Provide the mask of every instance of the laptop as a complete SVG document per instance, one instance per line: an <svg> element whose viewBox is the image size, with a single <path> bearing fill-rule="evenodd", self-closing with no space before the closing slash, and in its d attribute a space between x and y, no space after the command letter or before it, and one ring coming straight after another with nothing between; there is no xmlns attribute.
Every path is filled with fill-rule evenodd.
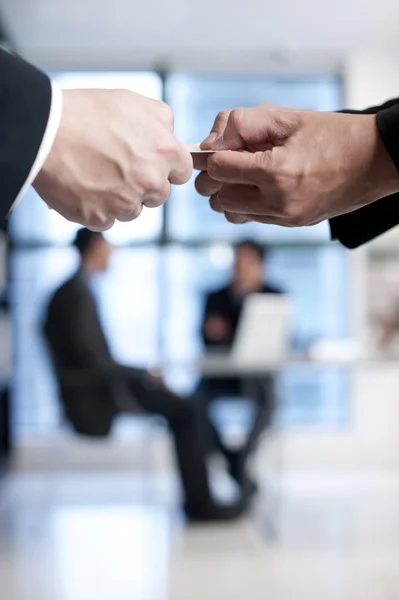
<svg viewBox="0 0 399 600"><path fill-rule="evenodd" d="M245 300L232 349L228 351L210 351L198 364L203 373L216 376L223 376L241 372L251 374L278 370L288 358L290 348L292 303L291 299L287 296L279 294L252 294Z"/></svg>

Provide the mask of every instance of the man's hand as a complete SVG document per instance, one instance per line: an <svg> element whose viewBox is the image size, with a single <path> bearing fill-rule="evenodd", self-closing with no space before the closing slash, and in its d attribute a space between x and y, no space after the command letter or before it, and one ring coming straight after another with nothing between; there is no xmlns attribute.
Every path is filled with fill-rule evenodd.
<svg viewBox="0 0 399 600"><path fill-rule="evenodd" d="M216 342L221 342L229 340L231 333L231 328L229 323L226 318L220 315L215 314L211 314L206 317L203 328L204 333L207 339Z"/></svg>
<svg viewBox="0 0 399 600"><path fill-rule="evenodd" d="M60 128L49 156L34 183L34 188L47 204L69 220L82 224L93 230L107 230L117 221L127 221L137 218L144 207L158 207L166 201L170 193L170 184L182 184L188 181L192 172L192 161L189 151L177 141L173 134L173 115L170 107L164 103L146 98L131 91L117 90L72 90L63 92L63 111Z"/></svg>
<svg viewBox="0 0 399 600"><path fill-rule="evenodd" d="M200 146L204 149L212 149L220 151L210 155L197 155L194 160L194 167L203 171L196 179L196 188L200 194L211 197L211 205L214 210L224 213L229 221L236 223L252 221L290 226L312 225L336 215L354 210L399 190L399 175L379 136L375 115L353 115L292 110L264 104L256 107L223 112L218 115L211 134Z"/></svg>

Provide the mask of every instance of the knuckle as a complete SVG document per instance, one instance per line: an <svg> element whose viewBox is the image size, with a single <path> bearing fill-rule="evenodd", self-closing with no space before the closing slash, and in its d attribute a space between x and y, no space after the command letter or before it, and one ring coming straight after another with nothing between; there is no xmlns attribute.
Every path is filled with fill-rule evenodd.
<svg viewBox="0 0 399 600"><path fill-rule="evenodd" d="M146 207L151 208L155 208L160 206L165 203L168 198L170 194L171 187L168 181L158 192L148 195L144 198L143 203Z"/></svg>
<svg viewBox="0 0 399 600"><path fill-rule="evenodd" d="M133 207L128 216L129 216L129 220L134 220L138 218L141 214L143 209L143 207L141 203L136 203Z"/></svg>
<svg viewBox="0 0 399 600"><path fill-rule="evenodd" d="M219 213L223 213L224 211L221 206L219 198L217 194L215 195L214 195L210 198L209 203L212 210Z"/></svg>
<svg viewBox="0 0 399 600"><path fill-rule="evenodd" d="M257 109L263 110L266 112L272 112L276 110L277 108L281 108L273 104L266 102L262 103L261 103L256 106Z"/></svg>
<svg viewBox="0 0 399 600"><path fill-rule="evenodd" d="M121 212L115 217L118 221L123 222L128 222L136 219L141 215L142 211L142 207L141 203L136 203L135 205L128 210Z"/></svg>
<svg viewBox="0 0 399 600"><path fill-rule="evenodd" d="M160 101L158 105L158 115L160 120L165 124L173 127L174 121L174 116L172 108L165 102L161 101Z"/></svg>
<svg viewBox="0 0 399 600"><path fill-rule="evenodd" d="M256 174L256 178L260 184L271 184L275 186L279 189L285 187L286 181L284 167L276 150L276 147L271 150L267 150L254 153L254 173Z"/></svg>
<svg viewBox="0 0 399 600"><path fill-rule="evenodd" d="M230 223L239 225L248 222L249 218L246 216L238 213L226 212L225 211L225 216L226 218Z"/></svg>
<svg viewBox="0 0 399 600"><path fill-rule="evenodd" d="M166 185L160 194L158 199L155 204L155 208L156 207L163 205L168 199L171 193L171 189L169 184L167 187Z"/></svg>
<svg viewBox="0 0 399 600"><path fill-rule="evenodd" d="M191 156L188 150L187 151L188 157L185 154L183 154L181 146L175 137L172 132L165 128L164 128L158 132L156 143L156 148L158 156L161 156L169 162L173 162L182 161L184 155L184 160L188 160L186 159L189 158L191 166L192 162Z"/></svg>
<svg viewBox="0 0 399 600"><path fill-rule="evenodd" d="M291 225L297 227L307 226L309 220L307 212L300 201L294 197L283 201L281 215L285 221Z"/></svg>
<svg viewBox="0 0 399 600"><path fill-rule="evenodd" d="M232 193L230 188L223 185L218 193L218 198L220 203L222 204L230 201L231 203L232 197Z"/></svg>
<svg viewBox="0 0 399 600"><path fill-rule="evenodd" d="M104 213L96 213L89 219L88 224L88 228L94 231L103 231L108 229L112 226L113 220L109 216Z"/></svg>
<svg viewBox="0 0 399 600"><path fill-rule="evenodd" d="M208 157L207 170L208 176L212 179L217 179L219 174L220 166L220 157L218 153L214 153Z"/></svg>
<svg viewBox="0 0 399 600"><path fill-rule="evenodd" d="M311 214L307 210L303 210L301 213L296 216L294 224L297 227L305 227L311 225L313 221Z"/></svg>
<svg viewBox="0 0 399 600"><path fill-rule="evenodd" d="M106 91L110 96L112 95L114 100L118 103L119 107L126 110L131 104L134 94L131 90L123 89L111 89Z"/></svg>
<svg viewBox="0 0 399 600"><path fill-rule="evenodd" d="M141 187L144 193L155 193L159 191L163 187L165 182L161 174L157 170L153 169L147 169L147 171L143 172L141 176Z"/></svg>
<svg viewBox="0 0 399 600"><path fill-rule="evenodd" d="M258 152L254 153L253 159L254 173L256 180L258 180L260 184L268 182L273 182L276 177L276 171L273 158L273 154L266 151L264 152Z"/></svg>
<svg viewBox="0 0 399 600"><path fill-rule="evenodd" d="M231 113L231 110L226 109L224 110L223 110L218 113L216 121L219 123L220 122L226 122L229 117Z"/></svg>
<svg viewBox="0 0 399 600"><path fill-rule="evenodd" d="M183 184L188 182L192 176L193 172L193 161L190 152L185 148L178 142L176 140L175 145L176 146L175 153L175 158L173 162L175 164L179 174L179 183Z"/></svg>
<svg viewBox="0 0 399 600"><path fill-rule="evenodd" d="M236 109L235 109L230 113L229 120L230 124L234 129L238 131L241 129L243 121L245 114L244 109L240 108Z"/></svg>

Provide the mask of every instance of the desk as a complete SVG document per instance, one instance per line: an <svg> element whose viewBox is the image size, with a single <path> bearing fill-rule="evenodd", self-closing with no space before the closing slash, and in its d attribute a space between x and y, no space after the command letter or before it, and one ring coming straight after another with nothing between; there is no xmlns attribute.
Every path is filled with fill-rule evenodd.
<svg viewBox="0 0 399 600"><path fill-rule="evenodd" d="M201 372L204 377L212 377L219 378L230 377L255 378L263 377L277 373L284 367L284 363L268 362L262 362L249 364L238 361L230 354L214 353L216 354L210 354L191 364L191 368L195 368Z"/></svg>
<svg viewBox="0 0 399 600"><path fill-rule="evenodd" d="M260 362L256 364L244 364L237 361L229 354L216 352L200 358L185 361L179 360L166 361L162 366L162 370L172 369L177 367L186 369L193 372L199 373L205 377L220 378L235 376L246 378L258 377L276 374L292 368L312 368L317 369L332 368L353 370L380 367L399 367L399 356L373 356L350 359L335 358L317 359L304 356L288 356L284 362L275 363L269 362Z"/></svg>
<svg viewBox="0 0 399 600"><path fill-rule="evenodd" d="M264 406L270 395L271 378L283 368L283 364L274 362L245 363L238 361L231 354L223 353L210 353L191 365L191 369L198 370L204 379L240 378L243 383L243 396L253 397L254 386L259 386L262 392Z"/></svg>

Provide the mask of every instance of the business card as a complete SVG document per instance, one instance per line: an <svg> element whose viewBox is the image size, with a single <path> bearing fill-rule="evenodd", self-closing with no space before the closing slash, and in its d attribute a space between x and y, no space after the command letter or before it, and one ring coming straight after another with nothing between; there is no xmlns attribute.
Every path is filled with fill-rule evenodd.
<svg viewBox="0 0 399 600"><path fill-rule="evenodd" d="M199 143L197 144L189 144L186 146L192 155L193 154L208 154L212 153L217 152L217 150L213 150L207 149L205 150L200 148L200 144Z"/></svg>

